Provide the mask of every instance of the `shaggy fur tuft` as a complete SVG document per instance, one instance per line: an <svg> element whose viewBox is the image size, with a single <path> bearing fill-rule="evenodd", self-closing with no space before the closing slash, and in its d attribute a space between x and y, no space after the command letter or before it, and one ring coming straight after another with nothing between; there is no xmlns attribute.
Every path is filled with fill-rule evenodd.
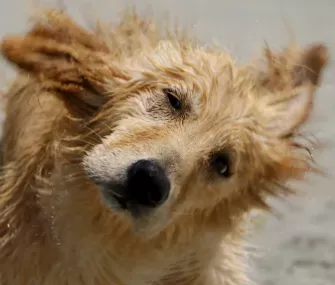
<svg viewBox="0 0 335 285"><path fill-rule="evenodd" d="M229 54L217 49L200 46L195 39L186 35L160 31L155 21L141 17L134 12L125 15L119 25L108 28L98 25L92 32L81 28L63 11L47 10L26 35L8 36L3 39L1 49L3 56L22 71L6 95L6 116L2 146L2 166L0 180L0 282L4 285L35 284L125 284L129 285L162 284L216 284L235 285L246 284L242 240L245 217L254 208L270 210L266 202L268 196L284 196L292 192L286 185L287 180L302 179L307 172L316 171L310 156L310 140L300 140L299 130L307 120L313 105L313 95L328 57L326 47L318 44L304 50L294 46L277 53L265 48L265 65L238 66ZM93 181L107 179L122 180L126 169L133 161L153 157L164 166L172 185L169 198L162 206L139 217L121 211L101 193L101 188ZM224 154L228 159L229 177L219 177L212 167L212 158ZM172 110L166 96L167 91L180 100L181 111Z"/></svg>

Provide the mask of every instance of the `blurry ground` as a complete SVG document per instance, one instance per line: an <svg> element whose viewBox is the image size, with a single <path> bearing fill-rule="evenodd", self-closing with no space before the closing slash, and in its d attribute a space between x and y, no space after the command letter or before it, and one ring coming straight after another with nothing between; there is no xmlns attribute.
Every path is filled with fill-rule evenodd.
<svg viewBox="0 0 335 285"><path fill-rule="evenodd" d="M335 181L333 177L335 166L335 150L333 146L335 135L335 88L335 68L333 60L323 81L323 87L318 93L313 123L307 129L314 131L319 139L328 143L328 148L316 156L317 161L329 174L328 178L311 177L310 183L299 187L301 195L285 203L273 202L277 211L277 216L260 219L255 232L250 241L257 249L258 257L252 265L250 274L257 285L335 285ZM209 42L214 40L230 50L242 61L259 51L265 40L273 47L283 47L292 36L302 45L315 41L327 42L330 52L335 56L335 1L331 0L226 0L171 0L167 1L157 0L97 0L93 1L85 0L59 0L69 8L72 14L79 17L83 12L87 16L97 13L104 19L114 19L125 3L136 3L140 9L150 9L158 15L163 15L166 9L179 19L182 24L193 24L193 30L204 41ZM0 38L7 33L21 31L25 26L28 0L0 1ZM0 68L1 78L10 79L13 74L2 61ZM78 10L78 7L82 7L84 2L86 9ZM1 79L2 84L6 83Z"/></svg>

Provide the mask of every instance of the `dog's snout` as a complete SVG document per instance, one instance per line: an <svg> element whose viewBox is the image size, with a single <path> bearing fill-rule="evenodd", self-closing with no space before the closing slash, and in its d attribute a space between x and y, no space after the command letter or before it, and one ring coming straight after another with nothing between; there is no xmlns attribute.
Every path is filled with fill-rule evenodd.
<svg viewBox="0 0 335 285"><path fill-rule="evenodd" d="M128 194L132 200L139 204L144 206L155 207L165 202L168 197L170 190L170 182L164 170L157 161L153 160L139 160L130 166L128 170L127 177L127 186Z"/></svg>

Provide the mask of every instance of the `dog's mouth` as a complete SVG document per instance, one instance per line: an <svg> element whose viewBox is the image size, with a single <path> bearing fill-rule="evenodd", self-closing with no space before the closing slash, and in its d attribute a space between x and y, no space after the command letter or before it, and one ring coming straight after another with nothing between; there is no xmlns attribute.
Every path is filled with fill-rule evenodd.
<svg viewBox="0 0 335 285"><path fill-rule="evenodd" d="M129 205L128 201L129 202L127 198L116 194L114 193L109 193L109 197L116 201L118 205L119 205L122 210L129 210Z"/></svg>
<svg viewBox="0 0 335 285"><path fill-rule="evenodd" d="M105 180L88 174L92 181L102 190L105 200L113 206L116 206L123 210L128 210L135 216L151 211L158 208L167 201L170 194L171 183L166 171L157 160L151 159L141 159L130 165L127 169L125 173L121 178Z"/></svg>
<svg viewBox="0 0 335 285"><path fill-rule="evenodd" d="M95 175L91 175L87 172L88 177L97 186L101 193L102 201L111 211L114 214L120 215L130 220L133 226L134 231L143 234L147 237L158 233L169 221L169 203L166 203L170 195L170 180L165 173L164 169L159 168L156 164L146 160L135 163L125 175L121 175L113 180Z"/></svg>
<svg viewBox="0 0 335 285"><path fill-rule="evenodd" d="M157 208L156 197L149 196L144 198L144 199L152 202L146 204L139 203L139 199L135 199L129 194L129 190L126 186L119 184L114 184L108 183L108 187L106 184L100 184L99 187L102 191L104 199L114 210L121 211L125 211L131 214L133 218L137 219L148 215ZM141 193L141 189L138 189L138 192Z"/></svg>
<svg viewBox="0 0 335 285"><path fill-rule="evenodd" d="M156 204L157 198L155 197L145 197L145 198L153 202L149 203L144 203L146 204L139 203L139 200L134 198L133 196L129 194L129 190L127 186L119 183L111 183L113 182L106 183L100 182L95 184L101 189L103 199L111 209L117 212L129 213L131 217L136 220L149 216L156 209L157 202ZM142 192L139 187L138 194Z"/></svg>
<svg viewBox="0 0 335 285"><path fill-rule="evenodd" d="M101 190L104 198L113 208L117 208L117 210L130 210L130 201L127 194L127 190L125 186L119 183L110 182L106 183L102 182L96 183Z"/></svg>

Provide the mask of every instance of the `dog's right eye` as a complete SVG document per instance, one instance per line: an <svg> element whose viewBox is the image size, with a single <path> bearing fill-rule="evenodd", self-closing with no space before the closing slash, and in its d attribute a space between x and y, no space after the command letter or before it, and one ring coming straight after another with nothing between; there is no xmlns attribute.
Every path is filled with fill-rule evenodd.
<svg viewBox="0 0 335 285"><path fill-rule="evenodd" d="M211 160L211 165L215 171L218 175L225 178L229 178L231 176L230 161L229 155L226 153L222 153L214 155Z"/></svg>
<svg viewBox="0 0 335 285"><path fill-rule="evenodd" d="M179 111L182 107L182 104L178 97L176 96L174 91L170 89L164 89L163 91L165 95L166 95L169 102L172 108Z"/></svg>

